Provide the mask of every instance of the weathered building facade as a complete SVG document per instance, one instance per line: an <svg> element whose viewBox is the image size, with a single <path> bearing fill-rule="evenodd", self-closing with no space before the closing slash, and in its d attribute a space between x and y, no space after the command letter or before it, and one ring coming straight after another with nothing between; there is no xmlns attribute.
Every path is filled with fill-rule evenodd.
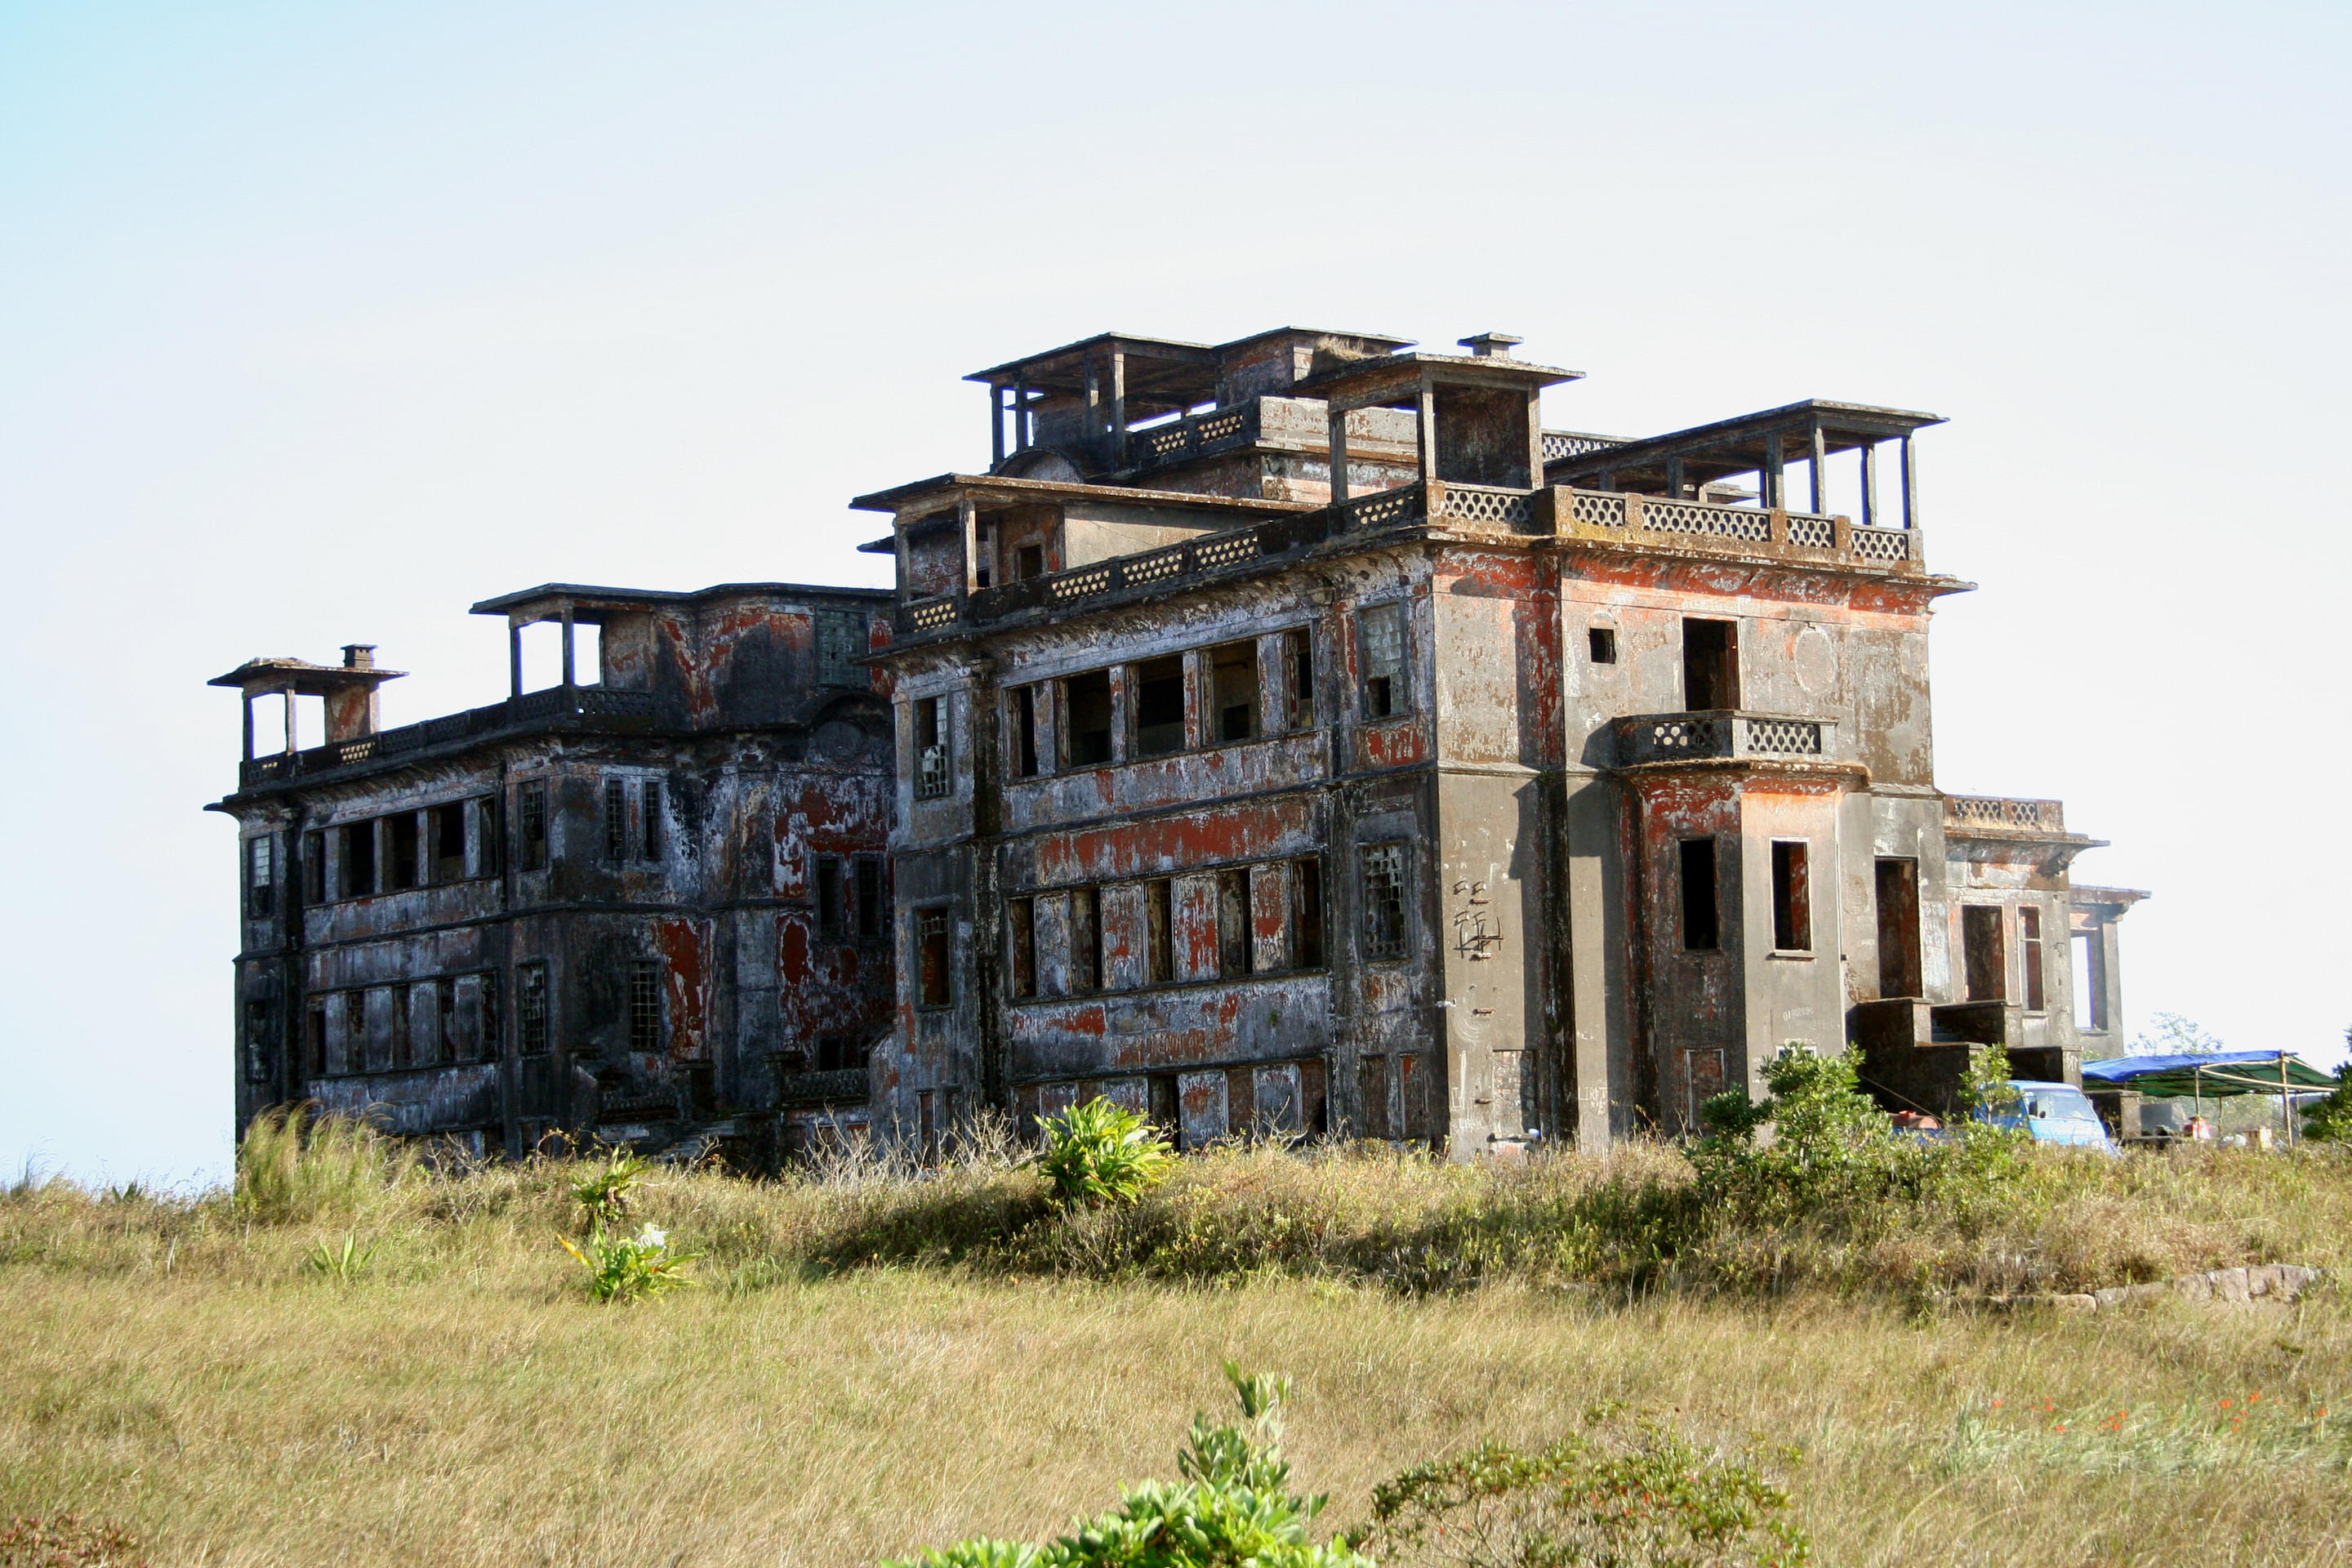
<svg viewBox="0 0 2352 1568"><path fill-rule="evenodd" d="M1549 1137L1594 1143L1640 1129L1690 1131L1708 1094L1747 1082L1783 1042L1864 1043L1887 1103L1946 1108L1970 1043L2002 1042L2025 1074L2074 1079L2079 1056L2068 939L2095 942L2096 1021L2121 1029L2114 923L2136 894L2071 889L2070 862L2095 841L2066 832L2058 803L1945 796L1933 778L1927 635L1935 600L1971 585L1928 571L1919 521L1914 440L1935 416L1817 400L1637 441L1543 429L1538 395L1576 375L1522 362L1493 333L1439 355L1366 335L1284 330L1215 346L1108 334L977 374L992 393L994 461L856 500L890 517L899 589L896 638L878 658L895 705L898 767L892 843L899 952L897 1029L874 1063L877 1122L923 1142L980 1104L1034 1113L1100 1093L1155 1115L1192 1144L1258 1128L1432 1141L1465 1156ZM1855 465L1860 516L1823 510L1830 464Z"/></svg>
<svg viewBox="0 0 2352 1568"><path fill-rule="evenodd" d="M552 1131L657 1147L709 1140L754 1163L776 1159L820 1121L864 1121L866 1046L887 1026L892 994L885 853L891 774L887 716L864 658L889 635L887 593L750 583L679 595L553 584L474 605L509 623L512 691L507 701L396 730L380 729L373 649L353 645L339 667L257 658L215 681L244 694L247 746L238 791L215 805L239 822L244 939L236 964L238 1126L262 1107L308 1101L488 1152L521 1152ZM562 647L558 684L524 691L523 634L553 622ZM256 755L255 704L284 702L286 748ZM296 703L323 701L324 744L296 750ZM595 627L595 668L578 668L574 642Z"/></svg>

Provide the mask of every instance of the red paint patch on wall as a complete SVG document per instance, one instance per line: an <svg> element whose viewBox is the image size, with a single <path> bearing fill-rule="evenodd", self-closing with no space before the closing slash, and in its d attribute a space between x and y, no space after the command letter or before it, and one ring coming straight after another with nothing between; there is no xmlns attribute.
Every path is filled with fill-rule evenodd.
<svg viewBox="0 0 2352 1568"><path fill-rule="evenodd" d="M701 1056L705 1043L708 978L705 963L705 937L698 921L680 917L666 917L654 921L654 945L665 959L671 1026L671 1057L676 1060Z"/></svg>
<svg viewBox="0 0 2352 1568"><path fill-rule="evenodd" d="M1053 886L1168 873L1197 867L1276 855L1303 841L1311 823L1311 802L1292 798L1041 837L1035 847L1037 885Z"/></svg>

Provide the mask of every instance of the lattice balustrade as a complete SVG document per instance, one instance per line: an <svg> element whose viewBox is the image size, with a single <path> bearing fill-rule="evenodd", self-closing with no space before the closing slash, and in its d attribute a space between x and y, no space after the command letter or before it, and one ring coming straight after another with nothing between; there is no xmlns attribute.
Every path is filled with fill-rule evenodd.
<svg viewBox="0 0 2352 1568"><path fill-rule="evenodd" d="M1262 552L1256 529L1253 528L1208 536L1193 542L1190 547L1197 566L1205 571L1255 558Z"/></svg>
<svg viewBox="0 0 2352 1568"><path fill-rule="evenodd" d="M1650 531L1712 535L1757 542L1769 542L1770 536L1769 515L1761 511L1645 498L1642 507L1643 527Z"/></svg>
<svg viewBox="0 0 2352 1568"><path fill-rule="evenodd" d="M1820 755L1822 751L1822 736L1821 724L1797 720L1747 720L1745 726L1748 749L1758 753L1784 755Z"/></svg>
<svg viewBox="0 0 2352 1568"><path fill-rule="evenodd" d="M1790 543L1818 549L1829 549L1834 546L1835 536L1834 522L1832 518L1801 514L1790 514L1788 519Z"/></svg>
<svg viewBox="0 0 2352 1568"><path fill-rule="evenodd" d="M1669 721L1652 725L1649 740L1651 749L1661 752L1691 754L1705 749L1712 726L1698 721Z"/></svg>
<svg viewBox="0 0 2352 1568"><path fill-rule="evenodd" d="M1045 579L1049 597L1057 603L1086 597L1109 590L1117 582L1112 563L1103 563L1065 572Z"/></svg>
<svg viewBox="0 0 2352 1568"><path fill-rule="evenodd" d="M2000 797L1946 796L1946 821L1968 827L2058 832L2064 832L2063 802L2053 800Z"/></svg>
<svg viewBox="0 0 2352 1568"><path fill-rule="evenodd" d="M1188 546L1179 545L1123 558L1117 563L1118 574L1124 586L1137 586L1166 582L1185 575L1190 566Z"/></svg>
<svg viewBox="0 0 2352 1568"><path fill-rule="evenodd" d="M1579 490L1571 492L1573 521L1581 525L1616 528L1626 526L1625 499L1622 495Z"/></svg>
<svg viewBox="0 0 2352 1568"><path fill-rule="evenodd" d="M1204 448L1234 439L1246 433L1251 422L1251 411L1247 409L1234 409L1202 416L1197 426L1199 444Z"/></svg>
<svg viewBox="0 0 2352 1568"><path fill-rule="evenodd" d="M1347 502L1349 530L1360 531L1387 527L1423 515L1423 498L1420 485L1410 485Z"/></svg>
<svg viewBox="0 0 2352 1568"><path fill-rule="evenodd" d="M907 608L908 622L915 630L925 631L939 629L953 623L957 616L957 607L952 598L940 597L911 604Z"/></svg>
<svg viewBox="0 0 2352 1568"><path fill-rule="evenodd" d="M1130 452L1134 460L1145 463L1163 461L1184 455L1191 447L1192 432L1181 423L1171 426L1129 433Z"/></svg>
<svg viewBox="0 0 2352 1568"><path fill-rule="evenodd" d="M1541 434L1542 458L1547 463L1582 456L1624 444L1619 439L1571 432L1546 431Z"/></svg>
<svg viewBox="0 0 2352 1568"><path fill-rule="evenodd" d="M1849 535L1853 552L1865 561L1887 563L1909 561L1912 557L1912 534L1906 531L1855 527L1850 530Z"/></svg>
<svg viewBox="0 0 2352 1568"><path fill-rule="evenodd" d="M1448 485L1443 489L1440 516L1473 522L1522 528L1530 521L1528 497L1507 492Z"/></svg>

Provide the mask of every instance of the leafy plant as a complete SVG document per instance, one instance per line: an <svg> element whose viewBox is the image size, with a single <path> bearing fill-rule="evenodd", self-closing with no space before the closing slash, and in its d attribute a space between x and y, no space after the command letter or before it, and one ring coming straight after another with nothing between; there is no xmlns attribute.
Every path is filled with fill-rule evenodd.
<svg viewBox="0 0 2352 1568"><path fill-rule="evenodd" d="M2326 1095L2306 1104L2302 1110L2302 1133L2305 1139L2323 1142L2352 1142L2352 1060L2348 1060L2337 1072L2336 1087ZM2352 1028L2346 1031L2347 1046L2352 1046Z"/></svg>
<svg viewBox="0 0 2352 1568"><path fill-rule="evenodd" d="M1056 1199L1065 1205L1132 1203L1165 1180L1175 1165L1175 1156L1165 1137L1142 1116L1099 1098L1038 1120L1045 1146L1029 1159L1051 1183Z"/></svg>
<svg viewBox="0 0 2352 1568"><path fill-rule="evenodd" d="M352 1283L362 1277L377 1249L374 1245L360 1250L353 1234L347 1231L339 1248L331 1248L324 1242L314 1244L306 1255L306 1261L311 1270L344 1286Z"/></svg>
<svg viewBox="0 0 2352 1568"><path fill-rule="evenodd" d="M585 1287L592 1299L604 1302L632 1300L697 1284L683 1270L700 1255L671 1251L665 1231L647 1224L634 1237L610 1237L598 1223L582 1244L560 1236L556 1239L586 1268Z"/></svg>
<svg viewBox="0 0 2352 1568"><path fill-rule="evenodd" d="M1205 1414L1197 1414L1177 1463L1184 1480L1175 1484L1150 1481L1124 1490L1121 1509L1080 1523L1071 1533L1043 1548L1004 1541L973 1540L885 1564L885 1568L1372 1568L1372 1563L1345 1543L1312 1544L1305 1531L1328 1500L1289 1493L1289 1467L1282 1456L1280 1406L1288 1394L1288 1380L1244 1373L1231 1362L1223 1369L1241 1405L1245 1426L1211 1426Z"/></svg>
<svg viewBox="0 0 2352 1568"><path fill-rule="evenodd" d="M1384 1563L1453 1568L1790 1568L1811 1562L1811 1542L1785 1514L1790 1498L1748 1466L1707 1452L1679 1436L1643 1423L1630 1440L1610 1444L1571 1436L1529 1454L1490 1441L1464 1455L1416 1467L1374 1489L1371 1522L1350 1537L1351 1545L1377 1547Z"/></svg>
<svg viewBox="0 0 2352 1568"><path fill-rule="evenodd" d="M645 1174L655 1167L652 1162L626 1150L615 1152L583 1181L573 1184L571 1190L575 1200L588 1212L592 1224L609 1225L628 1217L631 1194L640 1186L653 1184L645 1181Z"/></svg>

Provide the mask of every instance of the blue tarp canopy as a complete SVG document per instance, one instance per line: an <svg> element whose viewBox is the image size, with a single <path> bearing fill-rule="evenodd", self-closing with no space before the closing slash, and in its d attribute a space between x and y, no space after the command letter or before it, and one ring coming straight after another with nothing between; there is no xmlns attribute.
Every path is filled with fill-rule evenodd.
<svg viewBox="0 0 2352 1568"><path fill-rule="evenodd" d="M2216 1098L2253 1093L2280 1093L2289 1089L2326 1089L2335 1087L2336 1079L2307 1065L2293 1054L2274 1051L2244 1051L2189 1054L2132 1056L2082 1063L2084 1088L2131 1089L2152 1098Z"/></svg>

